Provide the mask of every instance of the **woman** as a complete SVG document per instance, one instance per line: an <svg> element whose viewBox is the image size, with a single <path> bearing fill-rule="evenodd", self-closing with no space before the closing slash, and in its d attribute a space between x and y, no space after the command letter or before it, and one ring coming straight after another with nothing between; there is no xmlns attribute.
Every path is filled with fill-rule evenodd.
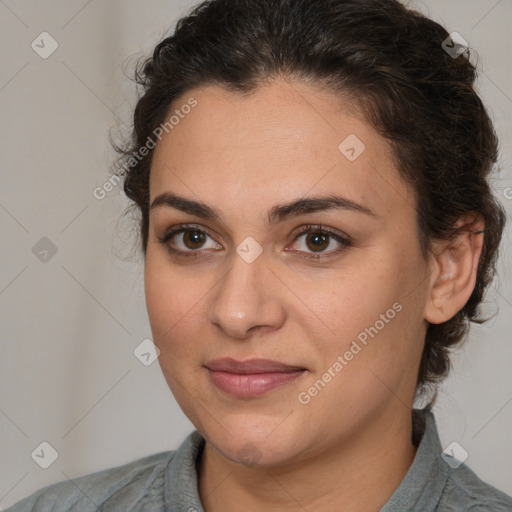
<svg viewBox="0 0 512 512"><path fill-rule="evenodd" d="M465 338L470 321L478 321L478 307L493 275L505 218L488 185L488 176L497 158L497 140L490 120L474 88L475 70L462 43L436 23L393 0L211 0L178 22L175 34L162 41L137 74L144 91L135 108L133 137L125 148L120 148L125 192L140 211L141 246L145 257L145 291L149 317L162 371L180 407L196 427L177 451L152 455L129 464L49 486L8 509L13 512L58 510L251 511L393 511L512 510L512 498L479 479L461 460L456 446L443 454L431 408L437 383L449 372L449 350ZM415 397L431 399L424 410L413 409Z"/></svg>

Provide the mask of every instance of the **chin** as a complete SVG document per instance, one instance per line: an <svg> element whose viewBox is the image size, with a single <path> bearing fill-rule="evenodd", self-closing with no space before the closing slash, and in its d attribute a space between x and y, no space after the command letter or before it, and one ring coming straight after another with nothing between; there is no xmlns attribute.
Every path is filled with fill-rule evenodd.
<svg viewBox="0 0 512 512"><path fill-rule="evenodd" d="M235 463L241 464L246 467L273 467L283 462L289 458L290 454L286 452L286 447L279 442L274 444L266 440L264 441L250 440L232 440L228 446L215 446L216 450L220 452L224 457Z"/></svg>
<svg viewBox="0 0 512 512"><path fill-rule="evenodd" d="M222 426L217 425L210 429L201 431L203 435L217 452L230 461L249 467L269 467L278 465L292 458L303 450L297 446L293 435L280 425L277 431L275 421L256 421L238 421L234 424L226 425L225 421ZM304 435L298 433L298 434L302 440Z"/></svg>

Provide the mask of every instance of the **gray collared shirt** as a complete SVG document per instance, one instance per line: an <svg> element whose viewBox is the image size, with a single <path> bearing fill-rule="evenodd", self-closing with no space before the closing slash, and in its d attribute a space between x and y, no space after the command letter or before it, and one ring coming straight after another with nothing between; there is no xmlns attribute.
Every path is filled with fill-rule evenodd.
<svg viewBox="0 0 512 512"><path fill-rule="evenodd" d="M9 508L5 512L133 512L140 511L163 512L204 512L198 492L196 462L204 446L204 437L195 429L176 451L159 453L142 458L125 465L82 476L71 481L62 481L43 488ZM434 417L429 410L414 410L415 437L419 443L414 461L404 479L380 512L466 512L512 512L512 498L481 480L464 464L459 465L451 459L447 461L441 456L442 450ZM418 429L422 422L424 426L423 436Z"/></svg>

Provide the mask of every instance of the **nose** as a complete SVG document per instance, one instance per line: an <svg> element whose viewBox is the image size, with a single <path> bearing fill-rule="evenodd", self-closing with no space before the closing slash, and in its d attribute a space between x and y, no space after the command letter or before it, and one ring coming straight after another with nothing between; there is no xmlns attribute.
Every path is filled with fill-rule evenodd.
<svg viewBox="0 0 512 512"><path fill-rule="evenodd" d="M209 312L209 320L231 338L244 339L251 335L256 331L272 331L281 327L285 319L285 308L279 297L283 285L268 266L264 253L249 264L235 251L229 263L230 267L215 289Z"/></svg>

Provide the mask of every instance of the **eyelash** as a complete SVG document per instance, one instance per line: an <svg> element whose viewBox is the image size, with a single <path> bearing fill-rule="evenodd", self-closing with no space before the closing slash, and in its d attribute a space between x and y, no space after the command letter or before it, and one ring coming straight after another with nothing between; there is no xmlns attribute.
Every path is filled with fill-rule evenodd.
<svg viewBox="0 0 512 512"><path fill-rule="evenodd" d="M322 235L327 235L333 238L343 246L336 250L326 253L321 253L315 254L302 251L297 251L304 253L306 259L317 260L329 258L337 255L352 244L350 240L333 231L323 228L322 225L307 225L300 228L295 235L294 242L302 235L308 233L312 233ZM166 246L167 250L172 254L181 258L192 258L196 259L200 256L201 250L192 250L184 251L172 248L169 242L175 235L183 233L187 231L195 231L206 235L213 238L208 232L195 225L189 224L183 224L177 226L172 230L164 234L164 237L158 237L158 242Z"/></svg>

